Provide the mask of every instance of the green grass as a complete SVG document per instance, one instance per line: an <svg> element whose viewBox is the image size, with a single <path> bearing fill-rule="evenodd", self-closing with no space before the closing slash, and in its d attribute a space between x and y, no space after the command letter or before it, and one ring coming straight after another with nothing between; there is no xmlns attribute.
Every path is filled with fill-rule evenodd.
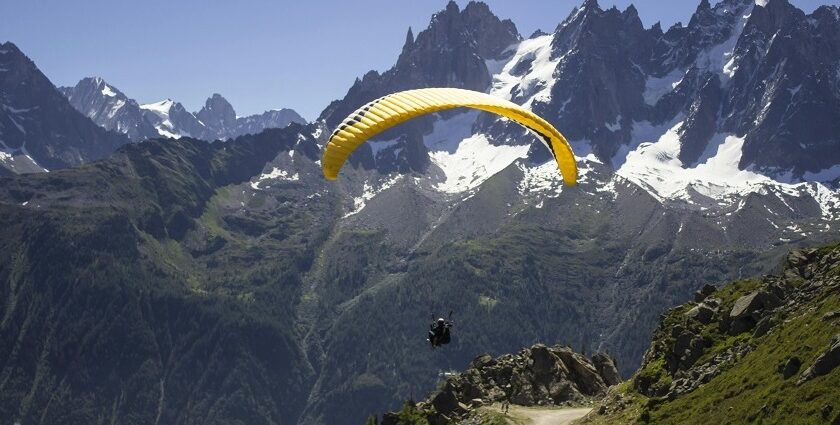
<svg viewBox="0 0 840 425"><path fill-rule="evenodd" d="M824 313L840 308L840 298L835 294L828 297L819 309L805 313L784 324L778 329L766 336L764 341L752 352L726 372L695 391L668 403L663 404L651 412L651 419L657 423L708 423L709 418L715 418L715 422L725 424L752 421L756 423L789 423L816 424L825 423L819 412L825 405L834 406L835 412L840 408L836 400L840 386L840 371L836 370L828 375L816 378L799 386L794 385L798 375L785 380L776 368L792 356L797 356L804 362L800 372L812 364L816 357L826 349L830 339L837 331L836 326L830 326L820 319Z"/></svg>
<svg viewBox="0 0 840 425"><path fill-rule="evenodd" d="M649 382L649 388L667 388L672 384L672 379L665 368L665 359L660 358L651 362L638 372L636 376L636 380L644 380Z"/></svg>
<svg viewBox="0 0 840 425"><path fill-rule="evenodd" d="M222 187L217 190L216 193L207 204L202 215L198 218L200 223L213 233L226 239L233 240L234 236L223 227L221 223L219 205L231 198L230 187Z"/></svg>
<svg viewBox="0 0 840 425"><path fill-rule="evenodd" d="M415 404L411 401L406 401L402 409L394 413L396 416L396 425L426 425L430 422L427 421L425 412L417 408Z"/></svg>
<svg viewBox="0 0 840 425"><path fill-rule="evenodd" d="M742 296L747 294L758 288L761 284L760 280L756 279L747 279L734 282L721 288L710 296L721 300L721 311L729 311L736 300Z"/></svg>

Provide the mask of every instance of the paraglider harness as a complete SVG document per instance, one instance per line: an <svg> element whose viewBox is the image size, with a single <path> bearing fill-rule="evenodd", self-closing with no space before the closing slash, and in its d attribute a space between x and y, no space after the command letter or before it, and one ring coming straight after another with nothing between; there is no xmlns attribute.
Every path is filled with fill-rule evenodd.
<svg viewBox="0 0 840 425"><path fill-rule="evenodd" d="M440 317L436 322L432 313L432 321L428 336L428 340L433 348L448 344L451 340L450 328L455 324L451 319L452 315L452 311L450 311L448 321Z"/></svg>

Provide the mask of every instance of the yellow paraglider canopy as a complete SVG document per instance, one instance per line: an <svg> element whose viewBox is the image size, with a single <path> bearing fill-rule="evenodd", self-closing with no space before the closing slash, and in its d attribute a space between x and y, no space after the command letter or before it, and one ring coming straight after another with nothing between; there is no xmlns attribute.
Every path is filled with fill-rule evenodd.
<svg viewBox="0 0 840 425"><path fill-rule="evenodd" d="M331 136L325 149L322 161L322 169L326 179L335 180L340 170L352 152L369 138L389 128L418 116L458 107L474 108L504 116L522 125L535 135L551 151L566 184L574 187L577 181L577 165L571 147L563 135L544 119L512 102L480 92L454 88L427 88L399 92L385 96L368 103L351 114L341 123Z"/></svg>

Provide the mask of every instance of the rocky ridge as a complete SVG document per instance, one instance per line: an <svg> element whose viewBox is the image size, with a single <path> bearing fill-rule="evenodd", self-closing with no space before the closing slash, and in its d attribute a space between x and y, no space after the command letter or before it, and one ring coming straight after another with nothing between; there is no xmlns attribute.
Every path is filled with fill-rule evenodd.
<svg viewBox="0 0 840 425"><path fill-rule="evenodd" d="M144 112L136 101L127 97L124 93L109 84L99 77L89 77L81 80L73 87L59 87L59 91L68 99L75 109L83 113L96 123L105 129L125 134L133 141L137 141L161 136L150 122L143 117Z"/></svg>
<svg viewBox="0 0 840 425"><path fill-rule="evenodd" d="M503 402L524 406L563 406L580 405L605 395L608 388L620 382L614 359L604 353L597 353L590 359L565 346L548 347L542 344L536 344L515 354L506 354L495 358L487 354L476 357L465 372L450 375L424 400L399 412L385 413L381 425L397 425L406 414L405 410L410 410L411 414L424 416L429 424L448 424L467 420L477 414L476 408L494 403Z"/></svg>
<svg viewBox="0 0 840 425"><path fill-rule="evenodd" d="M699 423L724 414L727 418L753 422L759 417L774 423L788 423L791 417L836 423L840 418L836 403L836 386L840 379L840 265L840 244L819 249L798 250L790 253L778 274L732 284L717 290L707 286L698 292L694 301L672 309L663 315L641 366L628 385L611 393L584 423L612 423L638 419L660 423ZM729 391L724 399L714 394Z"/></svg>

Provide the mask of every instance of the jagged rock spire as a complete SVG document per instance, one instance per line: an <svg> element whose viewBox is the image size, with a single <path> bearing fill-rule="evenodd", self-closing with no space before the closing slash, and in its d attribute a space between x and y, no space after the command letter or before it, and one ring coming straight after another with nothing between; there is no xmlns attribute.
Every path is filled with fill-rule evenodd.
<svg viewBox="0 0 840 425"><path fill-rule="evenodd" d="M581 9L588 9L590 8L596 10L600 10L600 6L597 0L585 0L581 6Z"/></svg>
<svg viewBox="0 0 840 425"><path fill-rule="evenodd" d="M413 32L411 27L409 27L406 36L405 42L403 48L403 52L411 48L414 43L414 37Z"/></svg>

